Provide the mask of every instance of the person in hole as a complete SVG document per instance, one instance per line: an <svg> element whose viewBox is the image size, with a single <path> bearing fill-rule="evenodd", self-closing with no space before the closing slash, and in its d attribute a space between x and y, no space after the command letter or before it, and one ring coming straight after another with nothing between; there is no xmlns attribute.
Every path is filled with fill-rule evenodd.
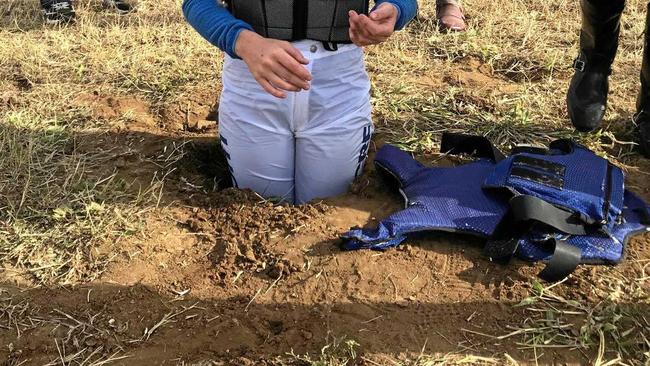
<svg viewBox="0 0 650 366"><path fill-rule="evenodd" d="M252 189L263 196L297 204L344 193L353 180L362 170L373 130L369 90L370 81L365 69L363 47L384 42L397 30L402 29L416 16L417 0L377 0L372 10L367 0L229 0L222 6L214 0L184 0L183 7L185 17L198 33L226 53L222 74L223 87L219 105L219 131L221 143L227 157L235 187Z"/></svg>

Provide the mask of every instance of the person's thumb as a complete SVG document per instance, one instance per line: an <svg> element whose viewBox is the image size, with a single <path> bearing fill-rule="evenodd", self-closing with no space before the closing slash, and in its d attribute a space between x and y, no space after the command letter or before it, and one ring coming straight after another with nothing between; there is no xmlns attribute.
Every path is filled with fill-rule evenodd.
<svg viewBox="0 0 650 366"><path fill-rule="evenodd" d="M388 19L392 17L396 12L396 7L389 3L383 3L378 7L370 13L369 17L374 21L380 21Z"/></svg>

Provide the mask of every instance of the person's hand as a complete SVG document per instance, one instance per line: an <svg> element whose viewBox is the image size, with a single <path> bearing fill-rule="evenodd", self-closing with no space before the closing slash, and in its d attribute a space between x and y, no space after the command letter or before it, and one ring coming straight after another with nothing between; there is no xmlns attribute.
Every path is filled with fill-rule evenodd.
<svg viewBox="0 0 650 366"><path fill-rule="evenodd" d="M252 31L244 30L240 34L235 45L235 52L246 64L257 82L262 86L264 90L276 97L281 98L287 97L285 91L296 92L309 89L312 77L308 70L303 66L309 63L299 50L292 46L289 42L265 38Z"/></svg>
<svg viewBox="0 0 650 366"><path fill-rule="evenodd" d="M367 16L363 14L359 14L354 11L349 12L350 29L349 32L351 41L358 46L366 46L380 43L385 41L393 34L398 14L397 8L393 5L389 3L383 3Z"/></svg>

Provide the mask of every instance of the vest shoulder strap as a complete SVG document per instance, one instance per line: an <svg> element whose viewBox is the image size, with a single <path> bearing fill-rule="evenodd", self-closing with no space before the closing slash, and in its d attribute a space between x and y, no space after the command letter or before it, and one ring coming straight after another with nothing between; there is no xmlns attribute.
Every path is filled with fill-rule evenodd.
<svg viewBox="0 0 650 366"><path fill-rule="evenodd" d="M441 152L454 155L467 154L479 158L484 158L489 159L496 163L506 158L505 155L493 145L493 143L486 138L482 136L462 134L444 132L442 136L441 143Z"/></svg>
<svg viewBox="0 0 650 366"><path fill-rule="evenodd" d="M423 165L416 160L408 153L392 145L384 145L379 150L375 158L375 165L382 171L397 179L400 187L405 187L412 177L425 168Z"/></svg>

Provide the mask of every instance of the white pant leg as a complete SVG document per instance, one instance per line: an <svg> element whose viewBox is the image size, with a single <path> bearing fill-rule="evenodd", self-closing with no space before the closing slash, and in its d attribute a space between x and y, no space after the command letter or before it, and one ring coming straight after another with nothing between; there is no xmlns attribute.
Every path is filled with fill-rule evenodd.
<svg viewBox="0 0 650 366"><path fill-rule="evenodd" d="M296 152L295 187L296 203L302 203L317 198L327 198L345 193L356 176L361 173L366 157L373 129L371 118L370 92L370 83L365 67L362 49L355 47L348 50L314 60L312 67L313 82L309 94L308 117L305 123L297 126L296 133ZM313 43L318 47L323 47L317 42Z"/></svg>
<svg viewBox="0 0 650 366"><path fill-rule="evenodd" d="M236 186L251 189L266 197L280 197L289 202L302 203L315 198L323 198L338 195L345 192L357 173L361 171L365 159L372 130L369 95L370 84L365 70L362 49L352 45L341 46L337 52L326 51L320 42L301 41L293 43L311 63L306 67L312 72L313 78L310 90L297 93L287 93L287 99L276 98L264 91L256 82L244 62L226 56L223 73L223 87L219 112L220 133Z"/></svg>
<svg viewBox="0 0 650 366"><path fill-rule="evenodd" d="M285 99L279 99L265 92L255 80L244 62L226 56L222 74L223 87L219 108L219 132L223 148L226 153L235 186L239 188L250 188L266 198L279 198L290 203L294 203L294 174L295 142L289 119L293 110L292 95Z"/></svg>

